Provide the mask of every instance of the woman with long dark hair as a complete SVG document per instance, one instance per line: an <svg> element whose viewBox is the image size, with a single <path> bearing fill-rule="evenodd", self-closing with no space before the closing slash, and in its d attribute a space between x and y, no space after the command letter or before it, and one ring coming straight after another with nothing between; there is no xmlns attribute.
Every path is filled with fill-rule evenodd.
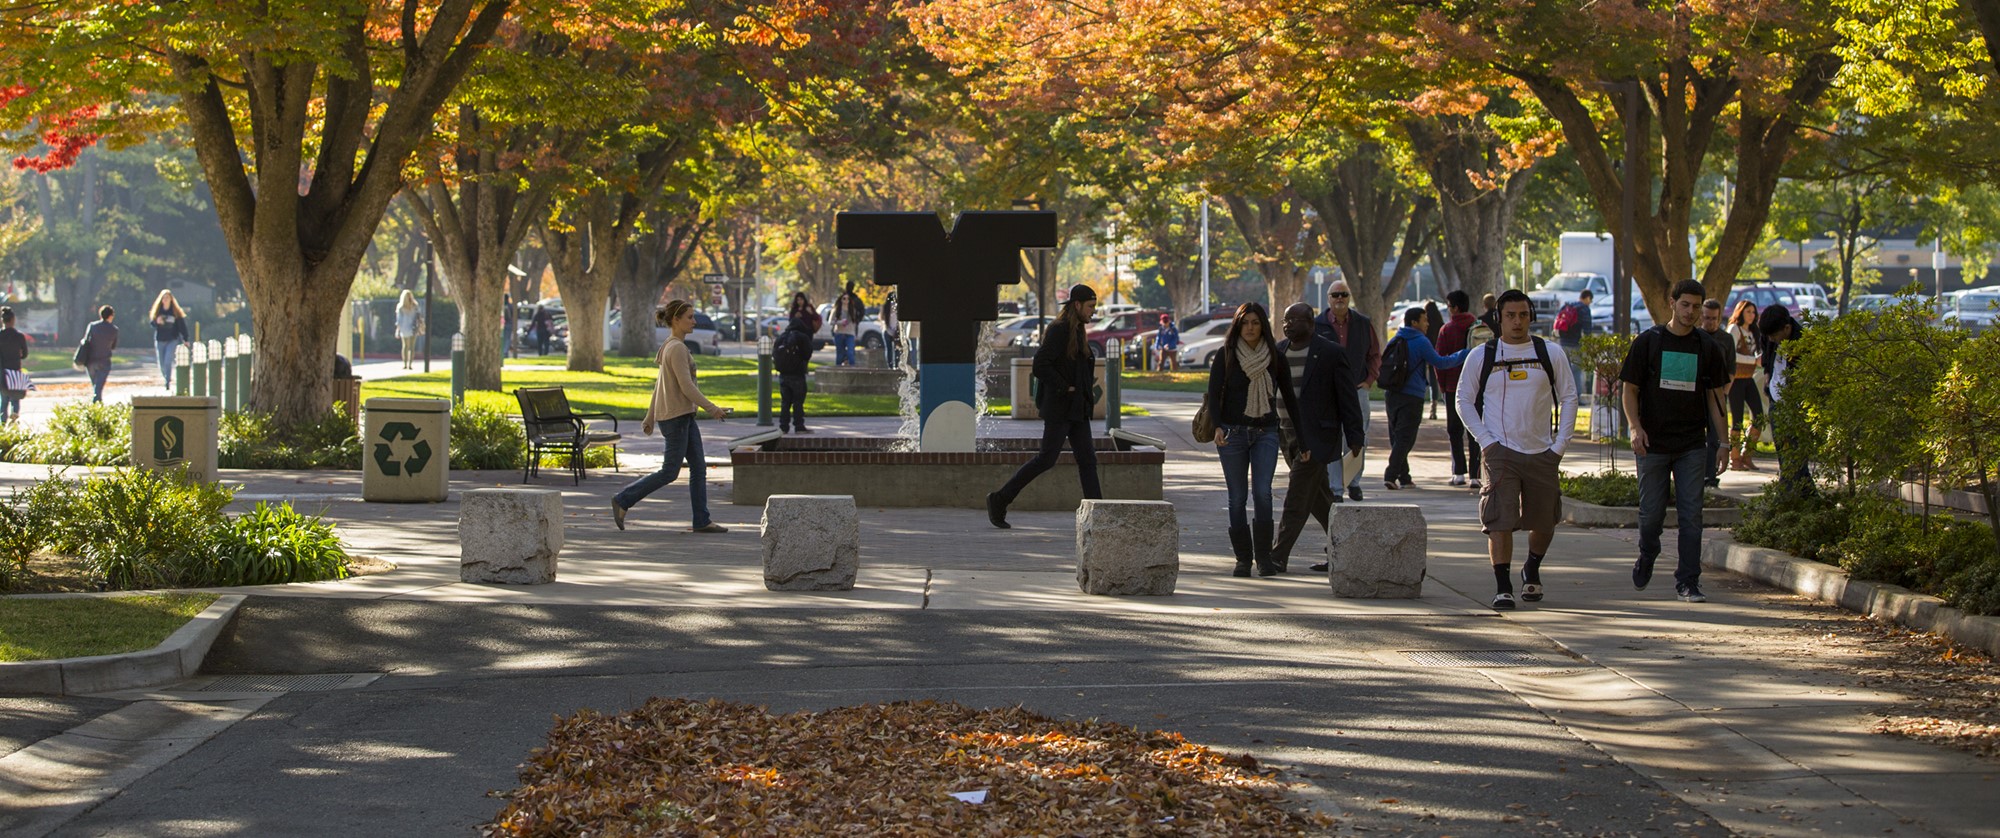
<svg viewBox="0 0 2000 838"><path fill-rule="evenodd" d="M816 333L821 324L822 320L808 297L804 292L795 292L789 307L787 315L788 321L796 321L804 318L808 325L808 331Z"/></svg>
<svg viewBox="0 0 2000 838"><path fill-rule="evenodd" d="M1033 375L1040 389L1035 402L1044 424L1040 447L1035 458L1022 465L1003 487L986 497L989 520L995 528L1011 528L1005 518L1007 508L1028 484L1055 465L1066 441L1076 462L1084 499L1101 499L1090 421L1095 399L1095 359L1086 339L1088 324L1095 314L1098 297L1088 285L1074 285L1056 320L1047 326L1033 364Z"/></svg>
<svg viewBox="0 0 2000 838"><path fill-rule="evenodd" d="M708 400L697 387L692 358L684 340L695 326L693 306L685 300L675 299L656 312L656 322L670 329L671 339L664 342L657 356L658 370L649 408L642 422L642 431L649 436L657 426L666 444L662 468L623 487L612 499L613 520L619 530L624 530L628 511L642 499L677 479L684 463L688 470L691 507L691 531L699 533L725 533L729 530L711 520L706 497L705 463L702 440L696 421L696 408L704 409L712 418L725 419L731 411Z"/></svg>
<svg viewBox="0 0 2000 838"><path fill-rule="evenodd" d="M1765 409L1762 396L1755 381L1755 372L1761 360L1762 338L1759 332L1759 311L1752 301L1746 299L1738 302L1730 318L1727 332L1734 345L1734 372L1729 397L1731 417L1730 467L1748 471L1758 470L1752 458L1761 435ZM1744 421L1746 405L1750 413L1750 424L1746 435Z"/></svg>
<svg viewBox="0 0 2000 838"><path fill-rule="evenodd" d="M161 290L148 313L148 322L155 330L156 358L165 389L172 391L176 348L191 340L184 311L170 290Z"/></svg>
<svg viewBox="0 0 2000 838"><path fill-rule="evenodd" d="M1277 354L1268 314L1260 303L1245 303L1238 310L1227 333L1222 353L1210 370L1206 400L1216 426L1215 443L1222 463L1229 502L1229 535L1236 560L1233 576L1250 577L1253 560L1260 577L1282 573L1272 560L1273 524L1272 482L1280 448L1280 417L1299 415L1287 362ZM1255 521L1246 516L1246 505L1254 502Z"/></svg>

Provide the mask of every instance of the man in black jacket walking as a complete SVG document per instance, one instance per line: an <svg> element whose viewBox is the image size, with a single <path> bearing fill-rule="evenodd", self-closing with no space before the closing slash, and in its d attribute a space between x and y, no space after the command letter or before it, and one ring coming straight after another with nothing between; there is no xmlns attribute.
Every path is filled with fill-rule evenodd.
<svg viewBox="0 0 2000 838"><path fill-rule="evenodd" d="M1340 345L1314 333L1312 307L1298 302L1284 312L1282 323L1285 340L1277 344L1278 359L1290 368L1290 381L1295 390L1298 415L1281 415L1281 432L1290 474L1278 533L1270 556L1280 570L1288 568L1288 558L1309 517L1326 529L1333 499L1328 473L1329 464L1339 463L1343 451L1359 448L1364 441L1357 388L1344 351Z"/></svg>

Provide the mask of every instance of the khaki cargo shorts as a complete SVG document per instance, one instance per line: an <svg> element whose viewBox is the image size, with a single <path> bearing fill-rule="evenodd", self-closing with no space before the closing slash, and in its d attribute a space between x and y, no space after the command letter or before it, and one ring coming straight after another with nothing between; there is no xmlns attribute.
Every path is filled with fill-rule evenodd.
<svg viewBox="0 0 2000 838"><path fill-rule="evenodd" d="M1481 487L1479 508L1482 532L1541 531L1553 529L1560 517L1559 455L1551 449L1538 454L1525 454L1495 443L1483 452L1484 483Z"/></svg>

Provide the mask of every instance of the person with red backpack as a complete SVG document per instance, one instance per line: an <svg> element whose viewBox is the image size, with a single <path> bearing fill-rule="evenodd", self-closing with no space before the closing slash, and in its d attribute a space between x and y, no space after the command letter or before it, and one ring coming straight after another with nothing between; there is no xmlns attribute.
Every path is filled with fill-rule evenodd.
<svg viewBox="0 0 2000 838"><path fill-rule="evenodd" d="M1591 290L1585 289L1580 292L1578 301L1567 304L1560 309L1552 325L1552 330L1565 354L1571 356L1579 354L1582 338L1592 330L1593 324L1592 303L1595 295ZM1583 392L1582 365L1572 365L1570 369L1574 384L1579 393Z"/></svg>

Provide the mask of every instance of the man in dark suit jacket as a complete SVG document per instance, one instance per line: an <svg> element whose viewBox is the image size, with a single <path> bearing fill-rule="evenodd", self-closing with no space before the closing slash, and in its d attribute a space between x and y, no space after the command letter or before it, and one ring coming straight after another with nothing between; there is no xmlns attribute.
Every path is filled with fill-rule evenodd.
<svg viewBox="0 0 2000 838"><path fill-rule="evenodd" d="M1272 563L1286 569L1290 552L1298 539L1309 516L1326 529L1332 503L1336 501L1335 489L1329 485L1329 466L1340 461L1343 451L1359 448L1364 442L1364 429L1356 381L1343 346L1315 333L1312 307L1299 302L1286 309L1281 325L1287 339L1277 344L1277 360L1293 368L1290 379L1297 391L1298 416L1283 416L1282 428L1290 431L1285 448L1290 474L1279 530L1272 551Z"/></svg>

